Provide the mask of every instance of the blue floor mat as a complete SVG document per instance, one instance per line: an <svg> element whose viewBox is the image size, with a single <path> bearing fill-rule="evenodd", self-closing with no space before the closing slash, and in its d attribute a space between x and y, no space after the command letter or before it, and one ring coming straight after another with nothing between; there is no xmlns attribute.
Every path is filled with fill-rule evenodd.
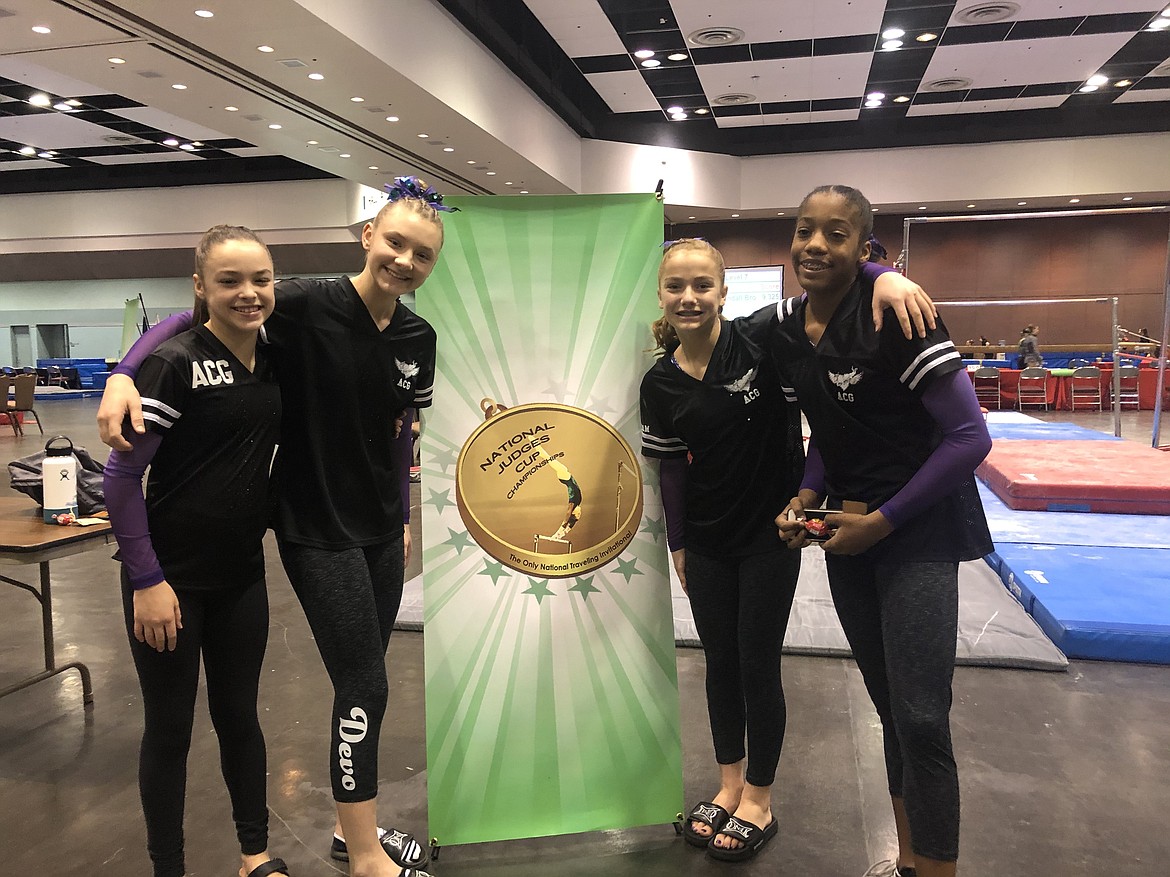
<svg viewBox="0 0 1170 877"><path fill-rule="evenodd" d="M1069 657L1170 664L1170 549L1037 544L1002 543L997 539L996 552L987 561L1055 644ZM1057 513L1031 513L1056 517L1068 517Z"/></svg>

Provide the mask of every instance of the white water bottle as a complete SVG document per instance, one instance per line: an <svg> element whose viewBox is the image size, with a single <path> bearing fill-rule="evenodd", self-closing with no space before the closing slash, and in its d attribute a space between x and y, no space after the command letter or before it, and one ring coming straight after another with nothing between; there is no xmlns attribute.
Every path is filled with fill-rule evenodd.
<svg viewBox="0 0 1170 877"><path fill-rule="evenodd" d="M77 461L73 453L73 445L68 437L59 435L53 438L46 444L42 467L44 523L57 523L57 517L66 514L76 516L78 512L77 493Z"/></svg>

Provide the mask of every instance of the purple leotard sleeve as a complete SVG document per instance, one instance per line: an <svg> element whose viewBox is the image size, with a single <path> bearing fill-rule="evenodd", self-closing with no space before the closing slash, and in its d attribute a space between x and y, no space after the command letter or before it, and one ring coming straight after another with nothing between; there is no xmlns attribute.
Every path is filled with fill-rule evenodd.
<svg viewBox="0 0 1170 877"><path fill-rule="evenodd" d="M889 500L879 509L895 528L920 513L961 486L991 449L991 440L970 380L965 371L959 370L939 378L928 387L922 398L923 404L942 429L943 439L912 478Z"/></svg>
<svg viewBox="0 0 1170 877"><path fill-rule="evenodd" d="M111 373L125 375L133 379L148 355L164 342L192 328L192 311L186 311L171 316L159 322L140 337L134 344Z"/></svg>
<svg viewBox="0 0 1170 877"><path fill-rule="evenodd" d="M414 408L406 408L402 415L402 424L400 432L393 442L391 453L393 460L398 472L404 524L408 524L410 520L410 509L409 472L413 459L412 426L414 419Z"/></svg>
<svg viewBox="0 0 1170 877"><path fill-rule="evenodd" d="M136 436L132 452L111 451L103 476L104 494L113 532L118 543L120 556L132 587L139 590L159 584L165 577L154 551L149 530L146 505L142 490L142 481L144 473L162 442L162 434L148 432L144 435Z"/></svg>
<svg viewBox="0 0 1170 877"><path fill-rule="evenodd" d="M809 441L806 451L805 468L800 490L811 490L816 493L818 497L823 497L825 492L825 470L823 461L816 443L816 439L813 435Z"/></svg>
<svg viewBox="0 0 1170 877"><path fill-rule="evenodd" d="M668 549L673 551L685 548L686 490L687 468L689 464L685 457L659 460L660 483L664 513L666 518Z"/></svg>

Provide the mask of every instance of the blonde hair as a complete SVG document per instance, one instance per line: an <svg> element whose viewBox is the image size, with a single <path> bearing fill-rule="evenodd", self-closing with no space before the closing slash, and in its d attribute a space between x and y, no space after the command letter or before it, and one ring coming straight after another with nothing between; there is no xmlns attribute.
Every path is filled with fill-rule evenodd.
<svg viewBox="0 0 1170 877"><path fill-rule="evenodd" d="M664 250L658 273L658 283L660 288L664 277L665 264L669 256L677 251L688 250L696 250L707 254L717 267L718 283L721 288L725 282L725 263L719 250L702 238L682 238L664 243ZM659 351L658 355L664 354L668 349L677 345L678 338L674 328L668 323L665 314L651 324L651 329L655 343L653 350Z"/></svg>

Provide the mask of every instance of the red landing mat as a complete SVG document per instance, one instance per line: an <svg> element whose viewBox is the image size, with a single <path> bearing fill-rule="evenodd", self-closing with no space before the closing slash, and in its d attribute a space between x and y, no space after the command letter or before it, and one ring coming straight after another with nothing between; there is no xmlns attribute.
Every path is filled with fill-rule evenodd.
<svg viewBox="0 0 1170 877"><path fill-rule="evenodd" d="M1048 441L1022 441L994 442L992 450L975 473L1012 509L1027 510L1170 515L1170 456L1150 447L1123 441L1068 440Z"/></svg>

